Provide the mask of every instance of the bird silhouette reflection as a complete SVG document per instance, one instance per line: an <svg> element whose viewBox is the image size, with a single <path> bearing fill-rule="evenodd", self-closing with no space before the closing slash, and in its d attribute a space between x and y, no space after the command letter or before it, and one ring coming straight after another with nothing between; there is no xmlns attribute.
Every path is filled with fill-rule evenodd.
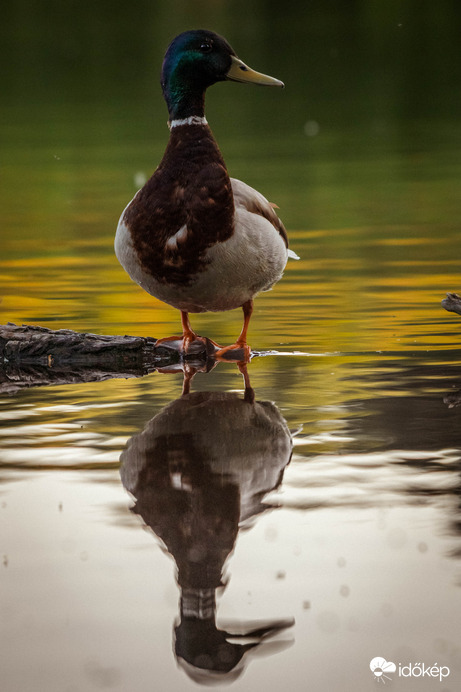
<svg viewBox="0 0 461 692"><path fill-rule="evenodd" d="M252 654L269 654L284 648L292 642L274 640L274 636L293 624L293 619L241 624L237 627L218 628L216 621L216 591L224 585L223 573L226 561L234 547L239 529L249 524L268 507L263 496L279 486L292 453L292 439L287 425L274 403L256 401L244 369L245 394L221 392L190 392L190 375L182 396L169 404L147 423L143 431L130 439L122 455L121 477L125 488L136 498L133 509L163 542L177 564L177 579L180 590L180 617L175 629L175 656L192 680L204 684L230 682L240 675Z"/></svg>

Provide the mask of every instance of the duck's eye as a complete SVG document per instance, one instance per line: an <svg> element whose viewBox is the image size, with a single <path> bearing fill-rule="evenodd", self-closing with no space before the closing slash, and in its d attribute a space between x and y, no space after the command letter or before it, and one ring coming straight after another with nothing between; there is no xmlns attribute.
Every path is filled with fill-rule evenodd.
<svg viewBox="0 0 461 692"><path fill-rule="evenodd" d="M200 46L200 51L203 53L207 53L211 52L212 48L212 44L207 42L203 42Z"/></svg>

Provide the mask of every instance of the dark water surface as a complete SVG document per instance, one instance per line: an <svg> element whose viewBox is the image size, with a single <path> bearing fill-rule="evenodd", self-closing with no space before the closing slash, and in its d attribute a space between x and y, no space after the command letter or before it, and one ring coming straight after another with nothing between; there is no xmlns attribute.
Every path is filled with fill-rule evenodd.
<svg viewBox="0 0 461 692"><path fill-rule="evenodd" d="M286 81L286 92L219 84L209 95L207 113L231 172L277 202L300 262L291 262L276 289L258 298L249 337L256 354L248 368L256 403L245 400L242 378L235 364L221 363L208 373L196 373L189 396L181 397L182 374L153 373L142 378L17 390L0 396L0 646L2 692L183 691L210 684L239 691L367 691L383 684L403 692L461 689L461 363L460 318L439 306L446 291L460 290L459 238L461 159L459 26L461 15L454 3L420 4L414 17L411 3L357 3L346 10L338 3L308 4L302 15L264 3L140 3L139 14L102 2L72 15L51 3L46 16L33 1L8 9L3 32L12 68L1 76L5 97L0 113L1 150L0 320L102 333L165 336L178 332L179 315L132 285L112 254L113 237L119 213L160 158L167 138L166 115L156 82L161 56L170 37L187 26L204 25L226 34L243 60ZM226 345L238 335L242 316L237 312L192 317L197 330ZM369 669L376 656L396 664L381 676ZM238 12L248 18L240 31Z"/></svg>

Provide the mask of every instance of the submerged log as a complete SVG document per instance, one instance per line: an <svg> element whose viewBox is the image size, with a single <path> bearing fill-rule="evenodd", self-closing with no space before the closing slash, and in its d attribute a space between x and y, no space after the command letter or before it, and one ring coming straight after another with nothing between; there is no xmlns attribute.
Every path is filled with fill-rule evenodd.
<svg viewBox="0 0 461 692"><path fill-rule="evenodd" d="M54 330L43 327L8 323L0 326L0 393L14 393L20 389L36 386L78 383L117 378L140 377L156 370L178 366L185 361L202 368L212 358L216 347L207 338L205 343L194 342L192 352L185 355L180 350L180 341L174 341L157 345L157 340L151 337L141 337L80 333L66 329Z"/></svg>
<svg viewBox="0 0 461 692"><path fill-rule="evenodd" d="M447 293L447 297L441 303L444 308L448 311L454 312L461 315L461 296L455 293Z"/></svg>

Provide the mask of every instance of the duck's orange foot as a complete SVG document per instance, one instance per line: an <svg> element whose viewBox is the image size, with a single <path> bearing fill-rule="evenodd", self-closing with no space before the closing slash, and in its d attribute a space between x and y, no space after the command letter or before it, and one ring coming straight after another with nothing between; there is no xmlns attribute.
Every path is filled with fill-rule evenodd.
<svg viewBox="0 0 461 692"><path fill-rule="evenodd" d="M215 352L215 358L222 360L235 361L247 363L251 360L251 348L246 342L238 341L233 344L226 347L220 348Z"/></svg>
<svg viewBox="0 0 461 692"><path fill-rule="evenodd" d="M187 356L201 355L214 356L220 346L206 337L199 336L194 333L178 336L174 336L158 339L155 344L156 347L160 346L164 346L177 352Z"/></svg>

